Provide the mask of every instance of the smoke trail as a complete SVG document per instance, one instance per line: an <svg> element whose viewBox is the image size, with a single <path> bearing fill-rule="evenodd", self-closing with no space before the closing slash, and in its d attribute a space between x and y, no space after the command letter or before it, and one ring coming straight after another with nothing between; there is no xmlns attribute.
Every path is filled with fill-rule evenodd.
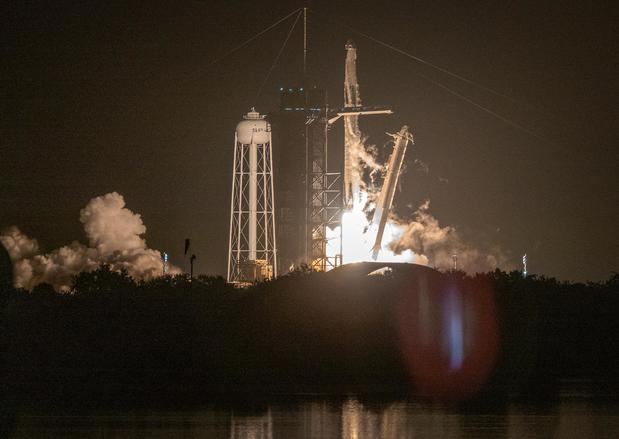
<svg viewBox="0 0 619 439"><path fill-rule="evenodd" d="M378 259L383 262L413 262L418 264L429 265L442 270L447 270L453 267L453 254L457 255L458 267L470 273L481 272L513 266L498 246L479 243L474 245L463 239L453 226L441 226L438 220L429 211L430 202L426 201L417 210L411 219L402 219L392 213L387 222ZM379 182L384 179L385 167L377 161L378 154L375 146L365 144L366 140L360 133L357 141L349 144L349 164L354 185L359 192L355 194L353 206L345 212L342 218L343 229L336 228L327 230L327 254L332 257L339 254L340 242L342 250L342 261L346 263L372 260L372 244L376 237L376 231L369 222L368 215L375 206L376 199L380 191ZM429 173L429 165L416 158L414 163L423 173ZM369 170L370 185L363 180L365 170Z"/></svg>
<svg viewBox="0 0 619 439"><path fill-rule="evenodd" d="M384 166L377 162L377 158L378 152L376 146L372 144L367 144L367 138L363 138L355 151L357 161L356 165L360 174L362 174L364 169L369 169L372 171L379 171L383 170Z"/></svg>
<svg viewBox="0 0 619 439"><path fill-rule="evenodd" d="M83 224L89 246L84 245L76 241L46 254L39 254L39 247L37 241L26 236L15 226L10 227L0 234L0 239L7 249L14 263L16 287L30 289L41 283L50 283L57 291L70 291L72 277L81 272L94 270L102 264L108 264L112 270L125 269L135 280L148 280L163 274L163 263L159 251L148 248L142 236L146 230L140 215L126 208L123 196L114 192L92 199L80 212L80 220ZM181 272L176 268L170 266L169 273Z"/></svg>
<svg viewBox="0 0 619 439"><path fill-rule="evenodd" d="M0 236L0 240L4 245L13 261L31 257L35 255L39 252L39 247L37 241L28 237L24 234L15 226L11 226L4 230Z"/></svg>
<svg viewBox="0 0 619 439"><path fill-rule="evenodd" d="M473 245L464 241L453 226L442 227L439 222L429 211L430 201L426 200L415 213L413 220L409 222L396 218L391 219L401 231L398 237L389 243L389 249L397 255L407 251L411 251L418 255L423 255L431 266L441 269L448 269L452 267L453 261L452 256L456 253L459 267L470 273L490 271L500 267L504 268L509 264L508 259L498 246L489 246Z"/></svg>

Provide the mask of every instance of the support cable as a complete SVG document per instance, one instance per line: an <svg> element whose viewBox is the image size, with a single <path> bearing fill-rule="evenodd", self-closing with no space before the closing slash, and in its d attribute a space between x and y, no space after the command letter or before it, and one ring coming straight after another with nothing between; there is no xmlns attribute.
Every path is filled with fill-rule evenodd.
<svg viewBox="0 0 619 439"><path fill-rule="evenodd" d="M443 89L453 95L460 98L465 101L483 111L493 116L507 124L513 127L523 131L534 137L547 142L554 143L553 141L536 133L512 120L505 117L461 94L439 82L432 79L422 74L414 72L414 74L422 78Z"/></svg>
<svg viewBox="0 0 619 439"><path fill-rule="evenodd" d="M223 55L210 62L207 67L211 67L245 46L254 40L275 27L296 13L298 13L303 8L298 8L293 11L280 19L263 30L254 35L244 42L237 46L232 49Z"/></svg>
<svg viewBox="0 0 619 439"><path fill-rule="evenodd" d="M546 112L536 108L530 104L516 99L477 82L457 74L412 54L404 50L364 33L346 24L343 25L359 35L364 37L376 43L407 57L437 70L445 74L481 89L486 91L494 95L505 99L517 105L525 106L543 114L550 115Z"/></svg>
<svg viewBox="0 0 619 439"><path fill-rule="evenodd" d="M289 30L287 35L280 49L275 58L273 63L269 69L265 77L257 91L254 102L257 102L264 87L277 64L290 38L303 11L300 9L292 25Z"/></svg>
<svg viewBox="0 0 619 439"><path fill-rule="evenodd" d="M353 32L374 42L398 53L434 68L451 76L478 87L516 103L530 107L530 105L523 102L519 102L508 96L493 90L483 85L446 70L387 43L377 39L358 30L343 22L331 20L333 22L345 26ZM413 74L422 78L438 87L459 98L502 121L507 124L532 136L551 143L555 142L538 134L522 125L480 104L447 86L421 73L413 72Z"/></svg>

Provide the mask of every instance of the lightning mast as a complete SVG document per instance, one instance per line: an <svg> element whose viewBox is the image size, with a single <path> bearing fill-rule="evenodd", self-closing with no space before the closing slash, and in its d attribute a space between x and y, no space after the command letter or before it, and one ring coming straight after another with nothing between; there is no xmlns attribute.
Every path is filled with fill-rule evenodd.
<svg viewBox="0 0 619 439"><path fill-rule="evenodd" d="M408 142L414 143L412 134L408 133L408 128L405 124L397 134L387 134L393 137L395 141L394 148L390 158L387 170L387 174L377 201L372 223L372 227L377 228L376 240L373 249L373 259L376 259L382 246L382 239L387 219L393 200L397 184Z"/></svg>

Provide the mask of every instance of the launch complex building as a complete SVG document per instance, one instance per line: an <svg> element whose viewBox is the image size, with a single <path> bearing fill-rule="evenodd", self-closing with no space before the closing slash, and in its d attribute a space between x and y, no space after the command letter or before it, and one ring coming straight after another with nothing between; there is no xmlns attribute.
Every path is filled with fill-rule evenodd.
<svg viewBox="0 0 619 439"><path fill-rule="evenodd" d="M359 201L361 191L358 155L363 146L358 120L360 115L391 114L390 108L362 106L356 72L356 46L350 41L345 45L346 57L343 108L333 110L328 107L326 91L317 87L280 88L280 102L278 110L268 115L261 115L253 109L238 123L235 133L227 277L229 282L244 284L268 279L305 266L313 271L327 271L342 264L343 258L341 219L343 212ZM390 208L407 144L412 138L404 126L394 137L395 147L388 165L384 184L378 199L372 224L377 230L374 259L380 249L382 234ZM344 123L344 140L343 169L333 170L328 163L329 128L341 118ZM329 246L333 230L339 230L339 250Z"/></svg>

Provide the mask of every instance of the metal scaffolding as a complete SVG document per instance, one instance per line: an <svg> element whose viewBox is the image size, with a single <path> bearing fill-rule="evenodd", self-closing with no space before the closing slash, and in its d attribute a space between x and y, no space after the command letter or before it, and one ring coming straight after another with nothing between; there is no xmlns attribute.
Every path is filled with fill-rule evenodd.
<svg viewBox="0 0 619 439"><path fill-rule="evenodd" d="M334 252L328 252L329 239L327 227L334 231L341 225L342 203L342 188L341 173L328 171L328 108L325 103L322 108L310 108L307 114L306 127L306 133L308 156L307 179L308 183L307 238L307 259L312 270L317 271L327 271L340 265L342 260L341 251L341 236L337 240L340 244L338 249Z"/></svg>

